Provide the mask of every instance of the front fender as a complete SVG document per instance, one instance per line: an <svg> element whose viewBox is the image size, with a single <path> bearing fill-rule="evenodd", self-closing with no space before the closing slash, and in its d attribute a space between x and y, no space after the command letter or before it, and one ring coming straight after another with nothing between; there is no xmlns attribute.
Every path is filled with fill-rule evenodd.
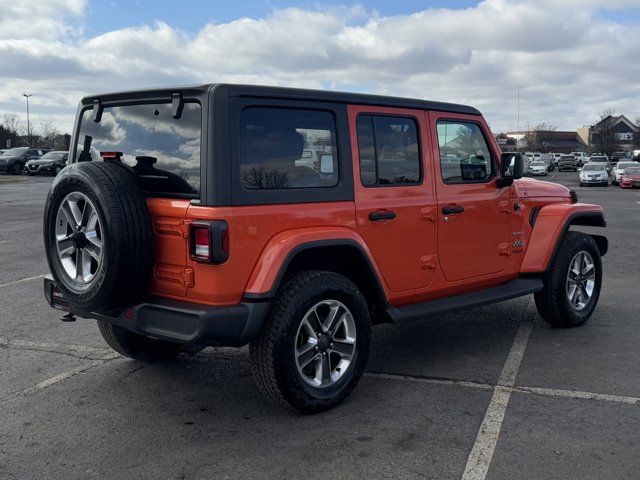
<svg viewBox="0 0 640 480"><path fill-rule="evenodd" d="M556 249L561 238L571 225L606 226L602 207L598 205L578 203L574 204L556 203L542 207L536 218L520 270L524 274L540 273L545 272L554 257Z"/></svg>
<svg viewBox="0 0 640 480"><path fill-rule="evenodd" d="M348 228L340 227L307 228L285 231L274 236L267 244L260 255L245 289L245 298L258 298L273 297L291 259L299 252L309 248L331 246L347 245L356 246L365 256L378 279L383 278L366 244L359 234ZM383 290L388 293L386 285L382 285Z"/></svg>

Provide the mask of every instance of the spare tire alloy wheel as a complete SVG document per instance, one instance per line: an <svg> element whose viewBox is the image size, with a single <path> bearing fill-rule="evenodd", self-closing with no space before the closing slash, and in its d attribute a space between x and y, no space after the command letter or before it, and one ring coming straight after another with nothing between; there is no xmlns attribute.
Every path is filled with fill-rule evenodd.
<svg viewBox="0 0 640 480"><path fill-rule="evenodd" d="M310 308L303 318L296 335L295 352L297 370L301 377L308 385L318 388L325 388L333 385L341 379L348 370L352 362L356 349L356 326L352 314L344 304L336 300L323 300Z"/></svg>
<svg viewBox="0 0 640 480"><path fill-rule="evenodd" d="M66 196L59 205L56 217L55 232L58 258L73 288L79 291L86 289L90 285L99 269L103 260L102 236L103 232L98 214L94 205L87 195L79 191L73 191Z"/></svg>

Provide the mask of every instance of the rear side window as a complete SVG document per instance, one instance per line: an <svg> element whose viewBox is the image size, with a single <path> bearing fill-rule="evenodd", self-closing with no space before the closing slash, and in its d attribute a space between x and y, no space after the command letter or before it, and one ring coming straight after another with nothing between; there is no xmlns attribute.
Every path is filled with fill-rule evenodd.
<svg viewBox="0 0 640 480"><path fill-rule="evenodd" d="M488 181L494 174L492 156L480 126L474 122L452 121L438 121L437 126L438 140L442 178L445 183L475 183Z"/></svg>
<svg viewBox="0 0 640 480"><path fill-rule="evenodd" d="M357 129L360 163L360 173L361 181L364 186L395 186L420 184L421 178L420 155L416 121L412 118L406 117L368 115L359 115L357 119Z"/></svg>
<svg viewBox="0 0 640 480"><path fill-rule="evenodd" d="M337 185L339 179L335 119L329 111L290 108L250 107L243 110L240 116L239 155L240 163L240 178L242 186L247 189L287 189L332 187Z"/></svg>

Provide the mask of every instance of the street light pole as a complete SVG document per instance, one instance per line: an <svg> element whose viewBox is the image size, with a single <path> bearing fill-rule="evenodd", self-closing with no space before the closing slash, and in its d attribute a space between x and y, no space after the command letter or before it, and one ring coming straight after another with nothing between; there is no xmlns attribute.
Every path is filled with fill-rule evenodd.
<svg viewBox="0 0 640 480"><path fill-rule="evenodd" d="M27 111L27 134L29 146L31 146L30 122L29 113L29 99L32 95L33 94L29 94L23 93L23 95L26 99Z"/></svg>

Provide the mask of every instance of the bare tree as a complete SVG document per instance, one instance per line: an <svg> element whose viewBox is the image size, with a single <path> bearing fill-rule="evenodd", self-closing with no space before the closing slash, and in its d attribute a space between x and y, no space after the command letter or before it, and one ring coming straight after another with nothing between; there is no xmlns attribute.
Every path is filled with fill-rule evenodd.
<svg viewBox="0 0 640 480"><path fill-rule="evenodd" d="M551 146L551 136L550 132L556 131L557 126L543 122L534 125L530 125L527 127L527 131L524 137L526 143L526 147L529 151L540 152L547 152Z"/></svg>
<svg viewBox="0 0 640 480"><path fill-rule="evenodd" d="M619 150L620 142L615 130L614 110L610 108L600 114L601 121L592 128L592 143L598 152L610 156L615 152Z"/></svg>
<svg viewBox="0 0 640 480"><path fill-rule="evenodd" d="M2 125L8 130L18 135L23 135L25 132L25 125L23 121L19 118L17 114L13 113L5 113L2 117Z"/></svg>
<svg viewBox="0 0 640 480"><path fill-rule="evenodd" d="M1 147L3 148L20 146L22 138L21 138L24 132L24 124L15 113L7 113L2 116L0 122L2 127L1 138Z"/></svg>
<svg viewBox="0 0 640 480"><path fill-rule="evenodd" d="M43 148L54 148L59 131L55 124L51 121L43 121L39 123L37 128L37 132L40 138L40 146Z"/></svg>

